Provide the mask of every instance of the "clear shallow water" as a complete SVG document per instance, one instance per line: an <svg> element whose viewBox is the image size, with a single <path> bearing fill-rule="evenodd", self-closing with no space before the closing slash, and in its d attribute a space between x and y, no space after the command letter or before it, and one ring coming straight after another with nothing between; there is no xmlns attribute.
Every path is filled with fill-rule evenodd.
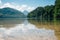
<svg viewBox="0 0 60 40"><path fill-rule="evenodd" d="M0 26L0 40L58 40L56 34L55 35L55 30L50 28L46 28L50 26L47 26L45 27L46 24L44 24L44 26L41 24L42 23L34 20L30 20L20 19L11 19L13 20L9 19L3 19L2 21L1 19ZM39 27L40 27L40 28L39 29Z"/></svg>

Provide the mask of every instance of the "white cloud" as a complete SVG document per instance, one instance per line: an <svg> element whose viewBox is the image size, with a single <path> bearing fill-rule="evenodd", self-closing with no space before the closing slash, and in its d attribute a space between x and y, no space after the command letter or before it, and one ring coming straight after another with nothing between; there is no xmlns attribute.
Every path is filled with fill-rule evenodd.
<svg viewBox="0 0 60 40"><path fill-rule="evenodd" d="M3 4L0 8L8 7L12 7L14 6L9 3L5 3L7 4Z"/></svg>
<svg viewBox="0 0 60 40"><path fill-rule="evenodd" d="M11 3L10 3L6 2L8 3L3 4L0 8L8 7L16 9L23 12L25 10L27 10L29 12L35 9L34 7L30 7L30 6L23 4L25 5L15 5Z"/></svg>
<svg viewBox="0 0 60 40"><path fill-rule="evenodd" d="M0 0L0 7L2 5L2 1Z"/></svg>
<svg viewBox="0 0 60 40"><path fill-rule="evenodd" d="M0 1L0 5L2 3L1 0Z"/></svg>

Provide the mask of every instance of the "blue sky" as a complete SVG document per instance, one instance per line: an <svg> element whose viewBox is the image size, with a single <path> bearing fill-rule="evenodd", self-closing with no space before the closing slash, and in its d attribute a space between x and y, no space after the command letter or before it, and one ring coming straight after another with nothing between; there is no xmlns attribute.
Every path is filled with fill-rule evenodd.
<svg viewBox="0 0 60 40"><path fill-rule="evenodd" d="M40 6L53 5L54 5L55 1L56 0L0 0L3 4L9 3L10 4L17 5L21 6L22 5L26 5L24 6L28 5L27 6L36 8L36 7Z"/></svg>
<svg viewBox="0 0 60 40"><path fill-rule="evenodd" d="M18 5L20 5L25 4L31 6L42 6L49 5L53 5L55 1L56 0L2 0L3 3L9 2L10 3L14 2L15 3Z"/></svg>

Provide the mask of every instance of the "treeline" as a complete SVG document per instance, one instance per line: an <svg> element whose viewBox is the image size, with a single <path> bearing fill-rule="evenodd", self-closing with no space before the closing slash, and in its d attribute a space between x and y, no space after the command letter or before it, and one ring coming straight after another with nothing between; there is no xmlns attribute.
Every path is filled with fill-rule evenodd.
<svg viewBox="0 0 60 40"><path fill-rule="evenodd" d="M44 7L38 7L34 10L29 13L27 17L32 19L36 19L49 20L55 20L53 21L58 20L60 20L60 0L56 0L55 3L55 5L48 5Z"/></svg>

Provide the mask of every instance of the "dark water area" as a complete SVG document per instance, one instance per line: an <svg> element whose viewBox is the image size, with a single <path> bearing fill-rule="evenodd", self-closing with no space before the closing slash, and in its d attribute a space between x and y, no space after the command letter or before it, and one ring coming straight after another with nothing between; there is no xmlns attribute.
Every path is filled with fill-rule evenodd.
<svg viewBox="0 0 60 40"><path fill-rule="evenodd" d="M0 40L60 40L60 26L59 22L56 22L56 24L52 21L42 21L34 19L26 19L12 18L6 18L4 19L0 19Z"/></svg>

